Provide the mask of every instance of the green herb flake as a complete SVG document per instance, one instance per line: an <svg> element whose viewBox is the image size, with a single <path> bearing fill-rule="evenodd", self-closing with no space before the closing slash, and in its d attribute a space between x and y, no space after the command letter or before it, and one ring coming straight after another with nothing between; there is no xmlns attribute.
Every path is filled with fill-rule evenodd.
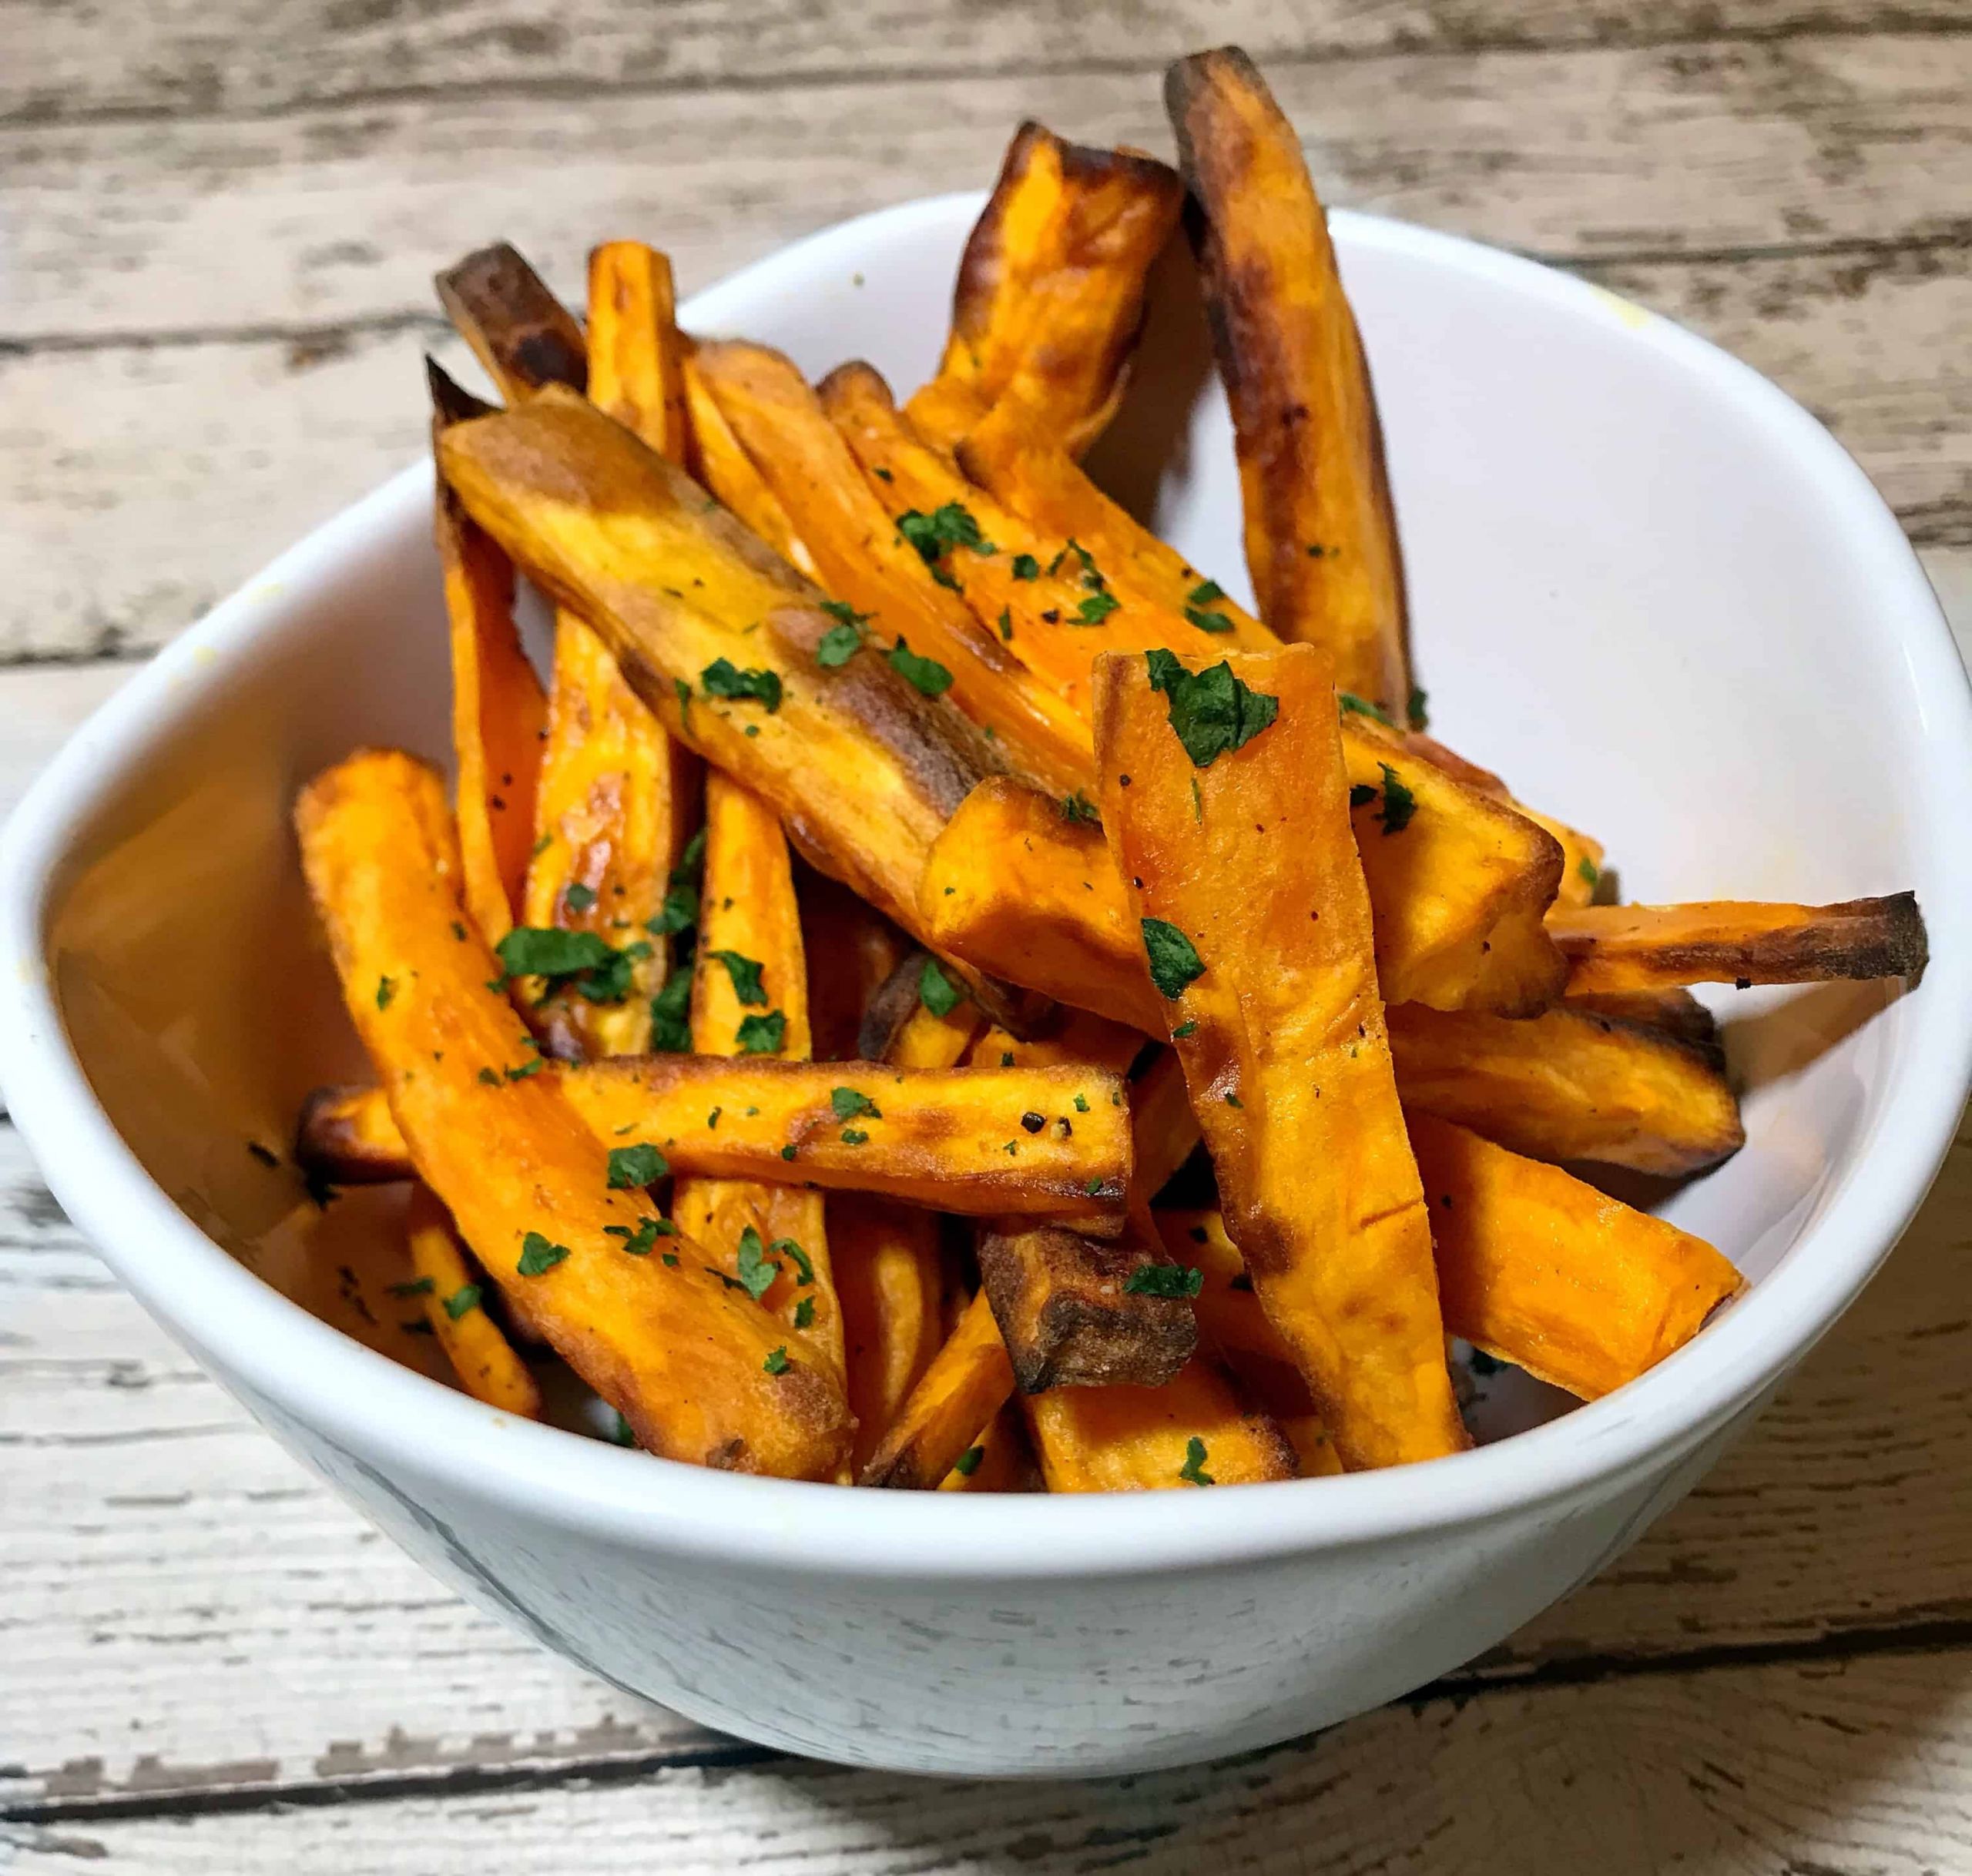
<svg viewBox="0 0 1972 1876"><path fill-rule="evenodd" d="M548 1271L567 1258L571 1253L567 1247L552 1241L537 1231L529 1231L524 1237L522 1251L516 1266L519 1275L533 1278Z"/></svg>
<svg viewBox="0 0 1972 1876"><path fill-rule="evenodd" d="M742 1231L738 1244L736 1268L740 1285L754 1301L759 1301L780 1273L781 1265L767 1258L759 1231L750 1224Z"/></svg>
<svg viewBox="0 0 1972 1876"><path fill-rule="evenodd" d="M706 695L733 700L756 700L763 703L770 715L777 711L782 700L782 685L779 673L766 668L740 669L723 656L703 668L700 674L700 682Z"/></svg>
<svg viewBox="0 0 1972 1876"><path fill-rule="evenodd" d="M867 1131L854 1128L845 1128L841 1133L840 1137L843 1144L856 1146L867 1143L869 1137Z"/></svg>
<svg viewBox="0 0 1972 1876"><path fill-rule="evenodd" d="M516 927L507 933L494 949L508 977L536 977L544 979L549 991L566 986L594 1003L620 1003L631 989L634 963L651 955L651 946L641 941L618 949L594 933L555 927Z"/></svg>
<svg viewBox="0 0 1972 1876"><path fill-rule="evenodd" d="M816 1312L813 1298L803 1297L797 1301L793 1318L793 1326L799 1331L805 1331L813 1325Z"/></svg>
<svg viewBox="0 0 1972 1876"><path fill-rule="evenodd" d="M1176 926L1161 920L1143 918L1141 922L1142 938L1152 981L1161 996L1173 1000L1203 973L1205 967L1192 941Z"/></svg>
<svg viewBox="0 0 1972 1876"><path fill-rule="evenodd" d="M797 1147L791 1143L783 1147L780 1150L780 1156L784 1161L793 1161L797 1157Z"/></svg>
<svg viewBox="0 0 1972 1876"><path fill-rule="evenodd" d="M790 1364L786 1346L783 1345L776 1348L768 1355L763 1364L763 1372L773 1375L778 1375L787 1371Z"/></svg>
<svg viewBox="0 0 1972 1876"><path fill-rule="evenodd" d="M1375 786L1365 783L1358 783L1351 787L1349 796L1349 806L1352 809L1365 806L1377 799L1380 792Z"/></svg>
<svg viewBox="0 0 1972 1876"><path fill-rule="evenodd" d="M632 1190L646 1188L666 1175L669 1169L666 1158L656 1146L644 1142L610 1150L608 1155L608 1187L613 1190Z"/></svg>
<svg viewBox="0 0 1972 1876"><path fill-rule="evenodd" d="M762 980L763 964L732 950L711 950L707 955L725 966L736 996L743 1005L765 1007L767 1000Z"/></svg>
<svg viewBox="0 0 1972 1876"><path fill-rule="evenodd" d="M1209 606L1226 598L1223 590L1216 581L1206 578L1192 589L1187 596L1191 605L1199 606Z"/></svg>
<svg viewBox="0 0 1972 1876"><path fill-rule="evenodd" d="M563 894L563 903L568 910L578 913L589 910L595 903L596 894L592 888L582 883L573 883L567 887Z"/></svg>
<svg viewBox="0 0 1972 1876"><path fill-rule="evenodd" d="M837 668L844 665L863 648L863 633L854 625L842 625L830 628L817 642L815 655L817 664L825 668Z"/></svg>
<svg viewBox="0 0 1972 1876"><path fill-rule="evenodd" d="M927 954L919 974L918 988L919 999L924 1008L937 1018L946 1017L964 1000L967 993L962 985L953 983L935 957Z"/></svg>
<svg viewBox="0 0 1972 1876"><path fill-rule="evenodd" d="M880 1110L870 1097L859 1090L843 1085L832 1088L830 1098L833 1111L838 1120L846 1121L864 1116L874 1118L882 1118Z"/></svg>
<svg viewBox="0 0 1972 1876"><path fill-rule="evenodd" d="M626 1417L619 1410L615 1413L611 1437L613 1442L622 1447L634 1448L637 1443L633 1429Z"/></svg>
<svg viewBox="0 0 1972 1876"><path fill-rule="evenodd" d="M449 1319L456 1322L481 1303L481 1286L468 1282L444 1299L444 1307Z"/></svg>
<svg viewBox="0 0 1972 1876"><path fill-rule="evenodd" d="M1099 625L1121 606L1121 602L1111 593L1105 590L1091 593L1079 602L1073 623L1087 625Z"/></svg>
<svg viewBox="0 0 1972 1876"><path fill-rule="evenodd" d="M1085 1096L1078 1092L1073 1097L1072 1104L1077 1112L1085 1113L1089 1112L1089 1105Z"/></svg>
<svg viewBox="0 0 1972 1876"><path fill-rule="evenodd" d="M450 928L456 941L464 942L468 935L466 928L463 923L456 920L451 922Z"/></svg>
<svg viewBox="0 0 1972 1876"><path fill-rule="evenodd" d="M1203 1284L1202 1270L1172 1261L1148 1263L1131 1271L1124 1285L1125 1293L1172 1299L1193 1298L1200 1294Z"/></svg>
<svg viewBox="0 0 1972 1876"><path fill-rule="evenodd" d="M1208 1456L1206 1445L1202 1438L1195 1435L1188 1439L1185 1462L1178 1475L1181 1480L1200 1486L1209 1486L1216 1482L1212 1476L1202 1469Z"/></svg>
<svg viewBox="0 0 1972 1876"><path fill-rule="evenodd" d="M1415 797L1388 763L1378 764L1383 779L1383 807L1378 817L1386 836L1401 832L1412 819L1416 809Z"/></svg>
<svg viewBox="0 0 1972 1876"><path fill-rule="evenodd" d="M773 1241L768 1247L770 1252L776 1255L785 1255L795 1267L797 1272L797 1282L802 1286L811 1285L815 1281L814 1267L811 1259L798 1241L789 1237Z"/></svg>
<svg viewBox="0 0 1972 1876"><path fill-rule="evenodd" d="M659 1236L674 1234L674 1228L655 1217L646 1217L634 1228L614 1225L603 1227L604 1234L622 1239L622 1248L628 1255L648 1256ZM675 1258L667 1259L675 1263Z"/></svg>
<svg viewBox="0 0 1972 1876"><path fill-rule="evenodd" d="M498 1087L500 1084L500 1076L491 1067L481 1067L478 1072L477 1079L481 1084Z"/></svg>
<svg viewBox="0 0 1972 1876"><path fill-rule="evenodd" d="M982 538L974 516L960 503L948 501L927 515L914 508L896 518L898 534L930 564L935 564L948 549L963 546L979 554L990 554L996 550Z"/></svg>
<svg viewBox="0 0 1972 1876"><path fill-rule="evenodd" d="M1357 713L1367 716L1387 727L1393 729L1397 726L1390 714L1381 707L1347 691L1338 690L1336 694L1339 712L1343 714Z"/></svg>
<svg viewBox="0 0 1972 1876"><path fill-rule="evenodd" d="M1089 1179L1084 1186L1085 1195L1093 1198L1098 1195L1102 1192L1104 1180L1098 1175Z"/></svg>
<svg viewBox="0 0 1972 1876"><path fill-rule="evenodd" d="M397 1326L405 1333L418 1335L431 1335L435 1333L431 1323L426 1318L421 1317L401 1322Z"/></svg>
<svg viewBox="0 0 1972 1876"><path fill-rule="evenodd" d="M1013 556L1011 568L1011 577L1015 580L1031 581L1038 578L1041 571L1038 560L1031 554L1022 552Z"/></svg>
<svg viewBox="0 0 1972 1876"><path fill-rule="evenodd" d="M661 990L651 1000L650 1049L657 1053L691 1053L692 1046L688 1017L693 973L691 965L683 964L672 972Z"/></svg>
<svg viewBox="0 0 1972 1876"><path fill-rule="evenodd" d="M999 632L1003 642L1011 642L1014 635L1010 607L1003 607L998 621Z"/></svg>
<svg viewBox="0 0 1972 1876"><path fill-rule="evenodd" d="M1236 1110L1243 1109L1243 1103L1236 1094L1228 1092L1222 1096L1226 1104Z"/></svg>
<svg viewBox="0 0 1972 1876"><path fill-rule="evenodd" d="M552 831L541 834L531 849L530 858L539 858L553 843L555 836Z"/></svg>
<svg viewBox="0 0 1972 1876"><path fill-rule="evenodd" d="M1216 635L1232 632L1235 628L1233 620L1222 614L1189 605L1183 608L1185 618L1196 628L1206 633Z"/></svg>
<svg viewBox="0 0 1972 1876"><path fill-rule="evenodd" d="M1145 653L1151 687L1167 695L1169 725L1196 767L1206 768L1219 755L1239 749L1275 722L1279 707L1277 697L1251 690L1235 675L1225 660L1200 673L1189 672L1174 654L1157 647Z"/></svg>
<svg viewBox="0 0 1972 1876"><path fill-rule="evenodd" d="M1420 732L1428 729L1427 692L1414 685L1408 694L1406 713L1410 729Z"/></svg>
<svg viewBox="0 0 1972 1876"><path fill-rule="evenodd" d="M985 1449L983 1445L975 1445L961 1454L954 1462L954 1470L961 1476L970 1477L976 1472L984 1456Z"/></svg>
<svg viewBox="0 0 1972 1876"><path fill-rule="evenodd" d="M1191 1019L1172 1029L1169 1033L1173 1040L1189 1037L1195 1033L1198 1027L1196 1019Z"/></svg>
<svg viewBox="0 0 1972 1876"><path fill-rule="evenodd" d="M395 980L387 976L380 976L375 994L376 1007L379 1011L387 1010L394 999L397 987Z"/></svg>
<svg viewBox="0 0 1972 1876"><path fill-rule="evenodd" d="M905 641L900 638L887 655L887 662L919 692L930 698L941 696L950 687L953 681L951 672L938 662L911 652Z"/></svg>
<svg viewBox="0 0 1972 1876"><path fill-rule="evenodd" d="M1072 792L1059 802L1059 811L1062 819L1072 822L1094 825L1099 825L1100 816L1097 808L1080 789Z"/></svg>
<svg viewBox="0 0 1972 1876"><path fill-rule="evenodd" d="M528 1078L542 1071L545 1066L544 1061L537 1057L519 1065L504 1067L501 1072L508 1082L517 1082Z"/></svg>
<svg viewBox="0 0 1972 1876"><path fill-rule="evenodd" d="M1578 876L1593 891L1598 887L1601 876L1600 869L1592 858L1585 854L1578 863L1577 870Z"/></svg>
<svg viewBox="0 0 1972 1876"><path fill-rule="evenodd" d="M679 1258L675 1252L666 1251L661 1254L661 1261L667 1268L676 1268L679 1267Z"/></svg>
<svg viewBox="0 0 1972 1876"><path fill-rule="evenodd" d="M776 1010L765 1015L748 1015L742 1018L736 1031L736 1040L741 1054L779 1054L784 1047L787 1020L783 1012Z"/></svg>
<svg viewBox="0 0 1972 1876"><path fill-rule="evenodd" d="M389 1294L395 1298L407 1298L434 1294L435 1287L434 1279L427 1275L414 1279L391 1284L387 1286Z"/></svg>

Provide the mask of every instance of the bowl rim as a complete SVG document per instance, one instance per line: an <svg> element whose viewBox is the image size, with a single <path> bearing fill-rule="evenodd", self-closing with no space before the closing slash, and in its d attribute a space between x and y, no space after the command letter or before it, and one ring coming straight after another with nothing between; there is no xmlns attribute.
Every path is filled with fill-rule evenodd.
<svg viewBox="0 0 1972 1876"><path fill-rule="evenodd" d="M1839 1317L1908 1225L1952 1143L1972 1073L1972 899L1933 895L1924 1020L1843 1184L1777 1268L1693 1343L1615 1394L1500 1443L1411 1467L1214 1492L1206 1509L1176 1492L1078 1496L847 1492L828 1486L727 1474L619 1449L492 1409L342 1335L255 1277L179 1211L139 1164L97 1101L65 1033L44 944L73 846L123 778L282 623L278 591L327 583L370 536L429 503L430 464L411 466L304 538L169 645L95 712L33 783L0 834L0 1069L11 1112L58 1200L127 1287L227 1385L242 1385L315 1436L420 1479L448 1499L472 1499L643 1552L733 1561L811 1576L943 1580L1100 1578L1333 1550L1491 1520L1661 1471L1769 1389ZM1846 512L1846 550L1863 562L1879 600L1875 629L1915 678L1923 786L1937 826L1972 821L1972 688L1935 596L1896 518L1863 473L1819 422L1767 379L1692 333L1588 283L1504 250L1375 216L1336 210L1330 219L1339 250L1396 253L1519 290L1575 317L1618 320L1788 450ZM682 317L707 326L763 288L794 290L857 258L871 235L948 234L977 213L984 191L916 199L839 223L779 250L692 299Z"/></svg>

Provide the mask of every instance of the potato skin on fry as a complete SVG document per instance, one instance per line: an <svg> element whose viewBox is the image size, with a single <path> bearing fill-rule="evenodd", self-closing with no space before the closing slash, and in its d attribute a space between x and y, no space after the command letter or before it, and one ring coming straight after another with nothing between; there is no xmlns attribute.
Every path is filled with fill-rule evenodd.
<svg viewBox="0 0 1972 1876"><path fill-rule="evenodd" d="M1571 994L1645 991L1705 982L1770 984L1921 976L1929 953L1925 926L1913 893L1819 906L1712 901L1679 906L1608 906L1558 910L1548 917L1549 933L1568 960L1568 991Z"/></svg>
<svg viewBox="0 0 1972 1876"><path fill-rule="evenodd" d="M1216 354L1232 413L1245 513L1246 557L1263 618L1284 638L1318 645L1334 658L1337 685L1403 719L1409 702L1404 580L1370 372L1299 139L1246 54L1230 46L1179 60L1168 70L1165 93L1186 180L1200 210L1192 225Z"/></svg>
<svg viewBox="0 0 1972 1876"><path fill-rule="evenodd" d="M802 1479L833 1476L849 1449L848 1411L833 1379L796 1355L780 1372L766 1368L784 1332L763 1310L703 1269L688 1240L676 1241L676 1265L625 1249L651 1208L609 1186L606 1150L538 1061L505 995L490 987L499 969L489 948L461 917L459 865L439 777L425 765L397 752L363 752L327 771L302 792L295 810L305 872L354 1019L418 1167L515 1312L629 1420L641 1445L668 1458Z"/></svg>
<svg viewBox="0 0 1972 1876"><path fill-rule="evenodd" d="M978 1253L981 1278L1022 1393L1035 1394L1051 1388L1125 1385L1155 1388L1172 1379L1195 1352L1198 1331L1189 1303L1180 1298L1133 1292L1126 1287L1131 1276L1152 1260L1134 1245L1102 1245L1055 1227L1019 1230L986 1229L979 1235Z"/></svg>
<svg viewBox="0 0 1972 1876"><path fill-rule="evenodd" d="M1107 655L1097 664L1097 732L1105 828L1139 916L1162 927L1146 937L1186 947L1163 996L1167 1022L1219 1178L1228 1220L1271 1320L1291 1348L1345 1466L1357 1470L1456 1452L1467 1444L1446 1369L1427 1213L1403 1125L1376 977L1368 894L1358 859L1328 660L1309 646L1228 655L1233 677L1273 712L1259 729L1199 768L1172 729L1173 699L1152 689L1143 659Z"/></svg>
<svg viewBox="0 0 1972 1876"><path fill-rule="evenodd" d="M437 293L444 310L507 399L515 402L552 383L581 394L588 386L588 355L582 330L514 246L502 242L475 251L435 277Z"/></svg>
<svg viewBox="0 0 1972 1876"><path fill-rule="evenodd" d="M1608 1197L1559 1169L1523 1158L1448 1122L1414 1117L1410 1131L1430 1205L1447 1325L1455 1334L1585 1399L1597 1399L1640 1375L1692 1338L1716 1307L1745 1287L1733 1265L1705 1241Z"/></svg>

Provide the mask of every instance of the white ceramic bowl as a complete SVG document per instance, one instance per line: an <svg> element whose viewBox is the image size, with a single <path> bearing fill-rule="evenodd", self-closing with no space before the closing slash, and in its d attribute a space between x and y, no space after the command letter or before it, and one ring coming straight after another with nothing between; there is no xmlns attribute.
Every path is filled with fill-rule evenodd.
<svg viewBox="0 0 1972 1876"><path fill-rule="evenodd" d="M678 1466L501 1415L384 1358L289 1301L350 1319L320 1268L376 1236L378 1202L351 1194L319 1220L244 1143L281 1144L306 1088L361 1070L302 898L287 813L297 783L361 742L444 751L446 685L424 467L411 469L304 542L166 652L73 739L7 829L0 893L0 1037L8 1102L62 1204L146 1305L278 1436L447 1582L615 1684L755 1740L836 1760L951 1774L1092 1773L1150 1768L1261 1745L1367 1709L1474 1657L1605 1563L1683 1492L1858 1291L1913 1212L1947 1146L1968 1083L1972 909L1958 848L1972 818L1972 719L1964 676L1929 589L1894 521L1859 471L1809 416L1754 374L1667 323L1556 273L1433 233L1340 214L1334 227L1380 384L1407 549L1420 665L1447 739L1608 842L1630 897L1836 899L1915 886L1930 923L1933 966L1913 993L1843 986L1746 1000L1733 1052L1750 1087L1746 1150L1667 1203L1756 1279L1750 1294L1685 1350L1614 1397L1456 1459L1333 1481L1084 1499L853 1492ZM973 196L913 204L819 235L699 297L687 323L767 339L813 372L860 353L908 388L931 366ZM1157 515L1193 560L1239 588L1237 498L1222 402L1205 388Z"/></svg>

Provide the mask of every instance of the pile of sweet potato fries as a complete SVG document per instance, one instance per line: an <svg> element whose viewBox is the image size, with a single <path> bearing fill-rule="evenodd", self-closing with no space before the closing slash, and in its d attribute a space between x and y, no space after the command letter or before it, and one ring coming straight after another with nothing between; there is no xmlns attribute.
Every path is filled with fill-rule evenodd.
<svg viewBox="0 0 1972 1876"><path fill-rule="evenodd" d="M1589 1399L1622 1385L1691 1338L1741 1279L1711 1245L1601 1193L1560 1163L1684 1175L1732 1154L1743 1133L1708 1014L1684 986L1916 973L1925 940L1910 896L1829 906L1598 904L1602 849L1426 735L1409 665L1403 574L1370 377L1298 139L1244 55L1228 49L1179 61L1166 85L1181 167L1022 127L964 255L943 362L901 406L868 364L847 363L816 385L768 348L680 331L666 256L627 240L594 250L585 330L509 247L481 251L440 276L440 297L506 401L484 406L433 369L438 509L454 679L454 785L409 754L361 751L311 782L296 812L307 874L377 1085L321 1090L301 1119L301 1158L323 1180L413 1181L406 1283L472 1393L537 1415L542 1364L558 1359L616 1412L624 1439L673 1459L805 1479L954 1490L1184 1489L1389 1466L1466 1446L1450 1338ZM1079 464L1123 395L1155 260L1186 220L1234 420L1256 618L1102 491ZM515 631L517 568L558 607L545 690Z"/></svg>

